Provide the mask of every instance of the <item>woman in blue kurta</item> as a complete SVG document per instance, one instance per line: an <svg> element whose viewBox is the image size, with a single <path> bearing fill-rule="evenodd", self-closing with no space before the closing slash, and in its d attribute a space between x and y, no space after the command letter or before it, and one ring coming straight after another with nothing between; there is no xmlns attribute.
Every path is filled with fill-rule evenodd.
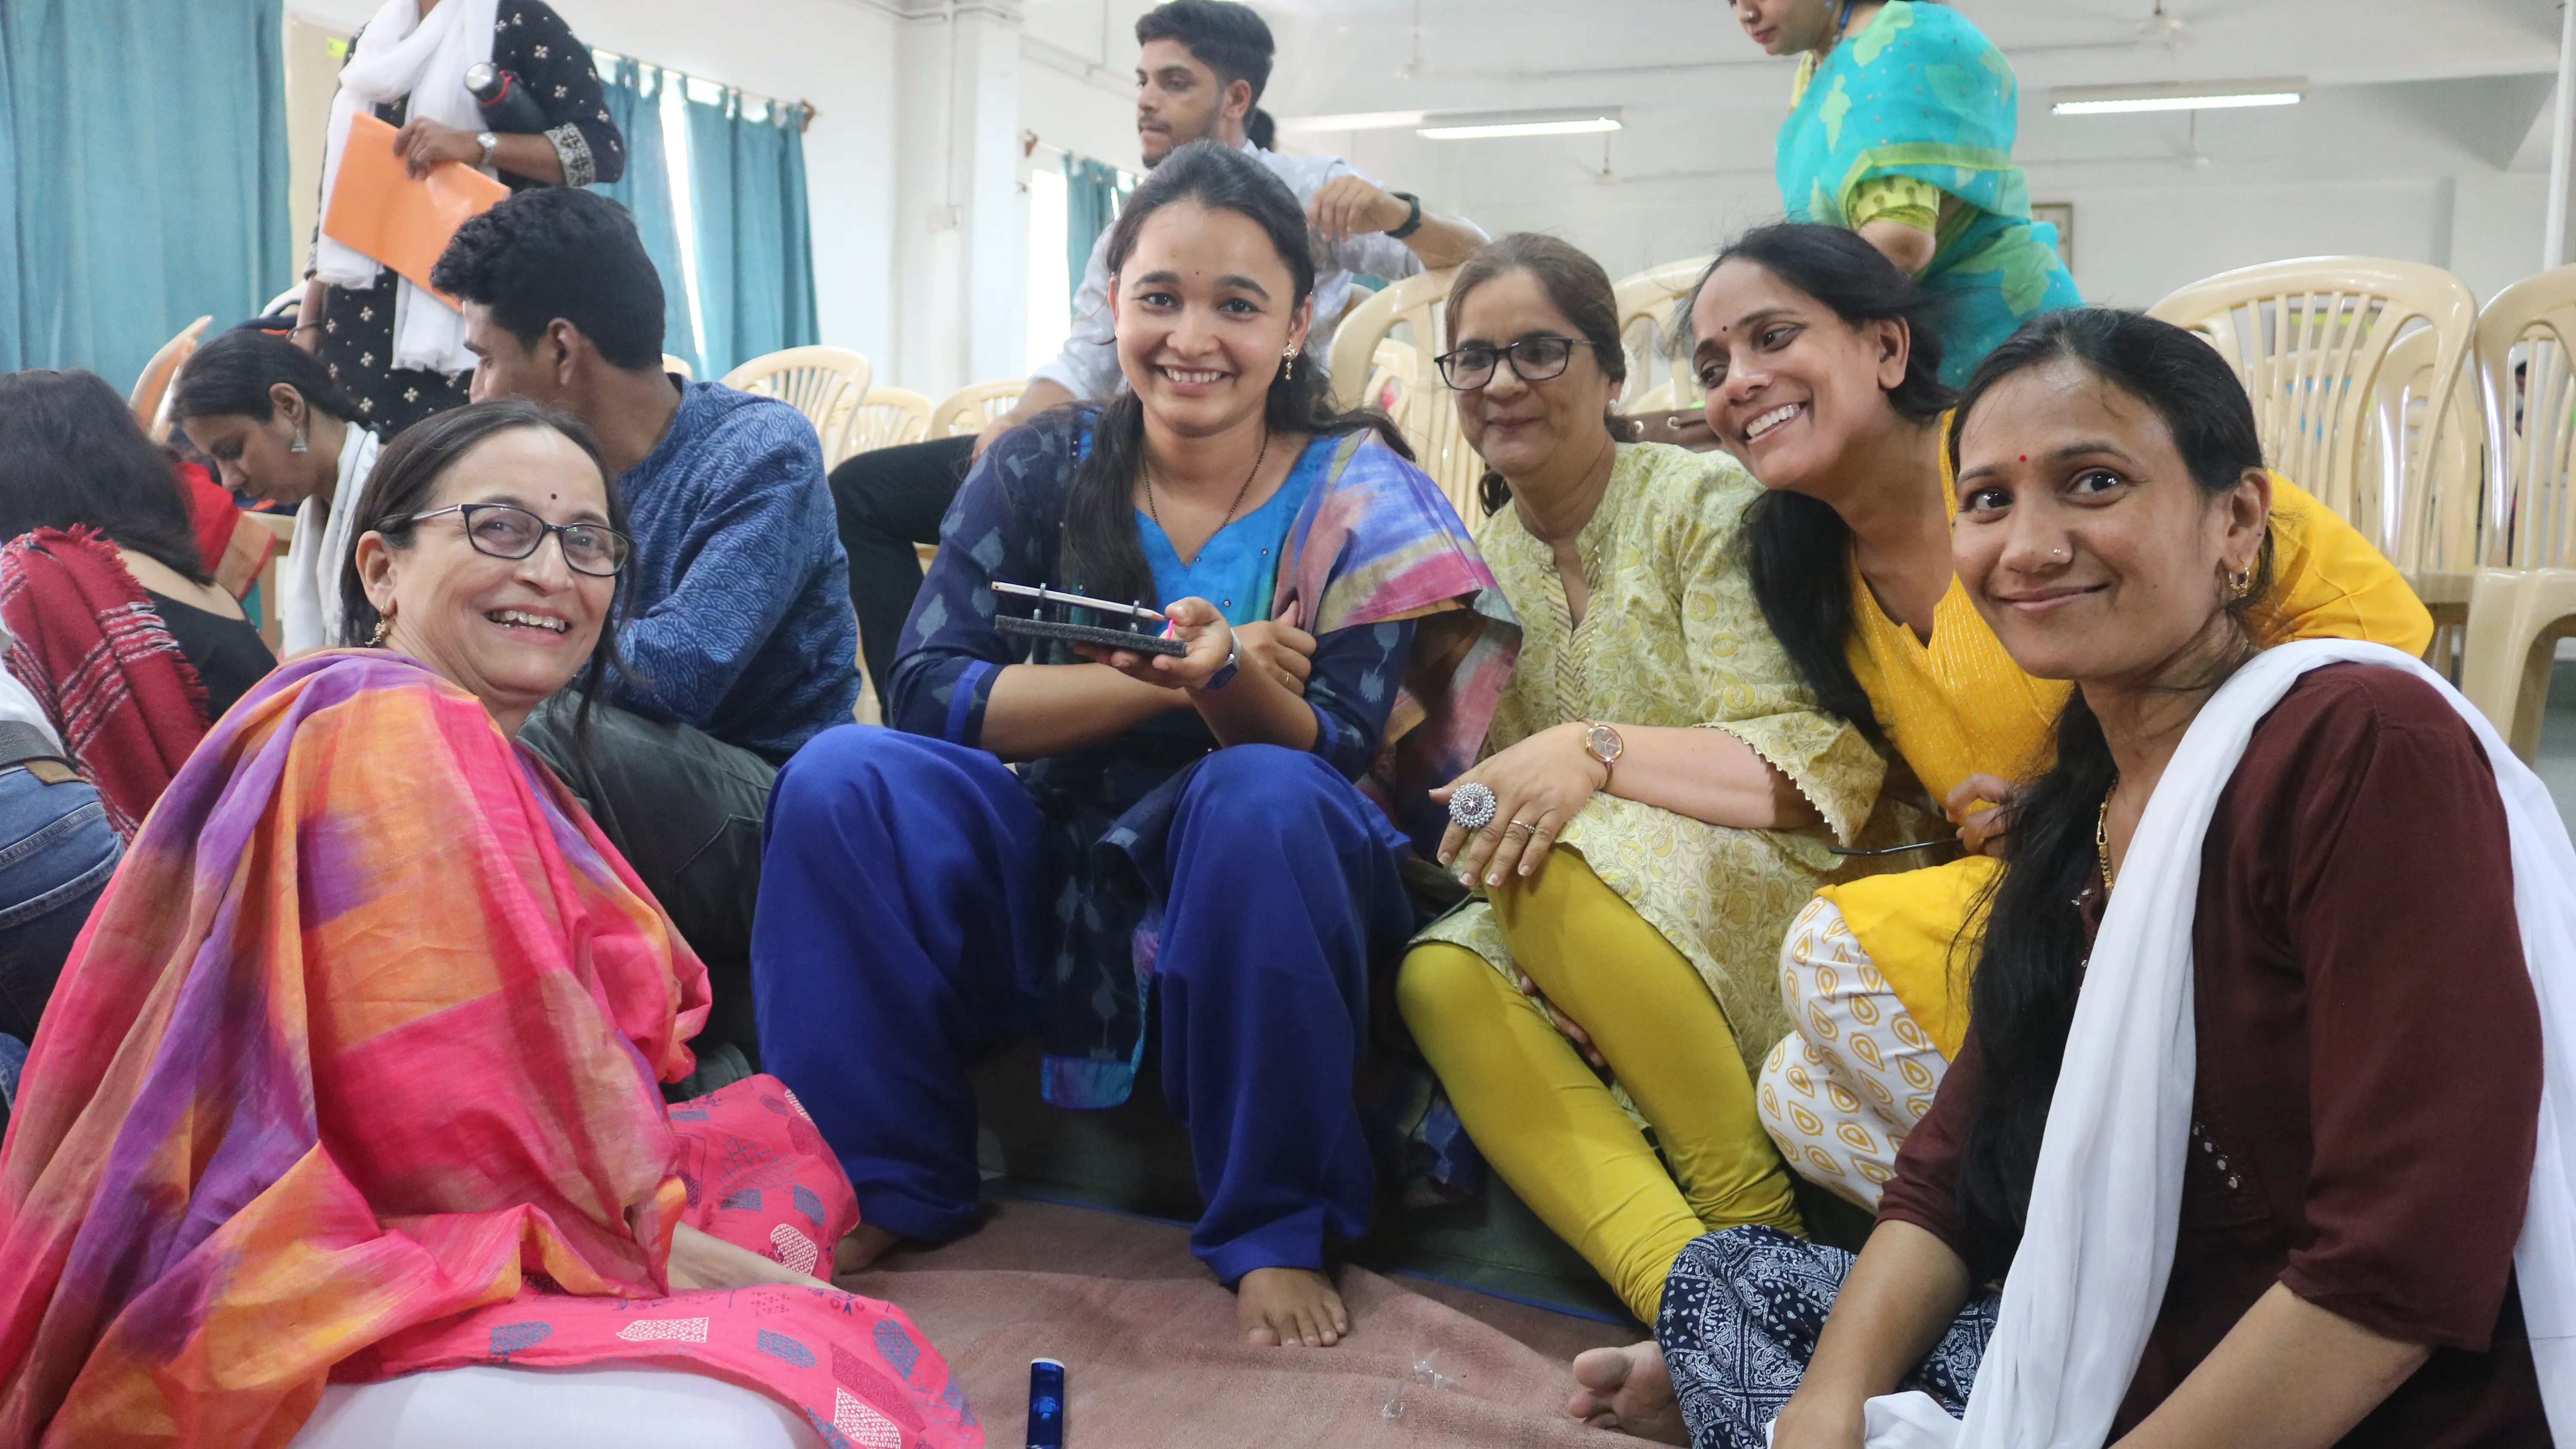
<svg viewBox="0 0 2576 1449"><path fill-rule="evenodd" d="M1788 218L1855 229L1947 304L1940 320L1944 385L1959 388L1984 356L2034 314L2083 305L2058 252L2055 227L2031 221L2026 181L2011 156L2016 130L2017 81L2005 56L1955 8L1925 0L1738 0L1735 12L1749 35L1770 54L1802 53L1791 110L1777 137L1775 173Z"/></svg>
<svg viewBox="0 0 2576 1449"><path fill-rule="evenodd" d="M1062 1107L1105 1107L1126 1099L1152 1029L1167 1103L1185 1120L1205 1206L1192 1249L1240 1293L1243 1335L1253 1342L1331 1344L1349 1325L1323 1271L1326 1243L1365 1228L1374 1180L1349 1087L1364 1035L1370 967L1392 963L1415 923L1397 868L1427 793L1471 762L1518 634L1458 518L1380 419L1332 412L1316 369L1300 360L1313 277L1302 212L1285 186L1243 154L1195 144L1167 158L1126 207L1108 251L1126 392L1105 406L1063 408L1007 435L981 461L953 506L891 678L888 730L843 726L812 741L782 772L770 807L753 961L765 1066L797 1089L852 1177L867 1226L840 1266L851 1270L898 1239L941 1240L969 1225L979 1190L968 1060L997 1043L1034 1033L1045 1041L1044 1095ZM995 580L1162 601L1185 657L1040 646L996 630Z"/></svg>

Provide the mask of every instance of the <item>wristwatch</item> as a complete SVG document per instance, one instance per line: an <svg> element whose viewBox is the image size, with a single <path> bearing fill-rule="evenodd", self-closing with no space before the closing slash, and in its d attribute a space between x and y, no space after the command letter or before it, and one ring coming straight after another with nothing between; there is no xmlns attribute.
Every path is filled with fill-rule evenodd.
<svg viewBox="0 0 2576 1449"><path fill-rule="evenodd" d="M1624 755L1624 740L1612 725L1582 719L1585 728L1584 747L1589 756L1604 766L1605 773L1603 785L1606 789L1616 761Z"/></svg>
<svg viewBox="0 0 2576 1449"><path fill-rule="evenodd" d="M499 140L498 134L486 131L478 134L475 139L481 150L481 155L477 165L482 168L490 168Z"/></svg>
<svg viewBox="0 0 2576 1449"><path fill-rule="evenodd" d="M1401 191L1388 193L1393 197L1406 202L1410 208L1407 220L1400 226L1387 232L1388 237L1400 241L1414 234L1421 226L1424 214L1420 198L1413 194Z"/></svg>
<svg viewBox="0 0 2576 1449"><path fill-rule="evenodd" d="M1228 656L1219 669L1213 672L1201 687L1210 691L1222 689L1234 679L1238 673L1239 649L1230 647Z"/></svg>

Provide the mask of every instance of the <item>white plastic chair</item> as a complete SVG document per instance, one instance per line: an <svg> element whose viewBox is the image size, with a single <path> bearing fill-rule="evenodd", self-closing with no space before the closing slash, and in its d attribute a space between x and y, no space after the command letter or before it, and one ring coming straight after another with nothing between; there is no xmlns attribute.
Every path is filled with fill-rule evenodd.
<svg viewBox="0 0 2576 1449"><path fill-rule="evenodd" d="M2361 257L2318 257L2272 263L2220 274L2178 290L2149 310L2152 316L2203 334L2234 368L2252 399L2268 464L2342 515L2393 561L2408 554L2410 502L2403 494L2406 475L2425 476L2411 465L2389 477L2374 455L2371 424L2380 406L2380 377L2393 347L2412 330L2431 329L2430 379L2421 396L2447 399L2466 365L2476 321L2476 303L2466 287L2445 270L2423 264ZM2436 448L2447 409L2436 409L2417 434L2417 448Z"/></svg>
<svg viewBox="0 0 2576 1449"><path fill-rule="evenodd" d="M1627 357L1628 375L1617 410L1628 413L1699 406L1703 396L1686 360L1675 358L1676 343L1686 332L1674 314L1714 258L1703 256L1653 266L1615 284L1619 331Z"/></svg>
<svg viewBox="0 0 2576 1449"><path fill-rule="evenodd" d="M1402 431L1410 428L1414 404L1421 390L1424 365L1419 350L1407 343L1386 340L1379 343L1373 354L1371 372L1363 396L1363 405L1384 411Z"/></svg>
<svg viewBox="0 0 2576 1449"><path fill-rule="evenodd" d="M665 373L677 375L685 381L694 381L694 369L685 358L665 352L662 356L661 367Z"/></svg>
<svg viewBox="0 0 2576 1449"><path fill-rule="evenodd" d="M2528 763L2535 757L2554 664L2556 640L2576 631L2576 568L2541 568L2521 570L2482 569L2476 577L2469 609L2461 681L2462 693L2478 706L2516 754Z"/></svg>
<svg viewBox="0 0 2576 1449"><path fill-rule="evenodd" d="M2486 531L2483 563L2514 568L2576 567L2576 376L2576 267L2563 267L2529 277L2499 292L2479 315L2475 348L2479 390L2489 442L2487 508L2480 521Z"/></svg>
<svg viewBox="0 0 2576 1449"><path fill-rule="evenodd" d="M1366 405L1374 392L1379 349L1399 327L1407 331L1414 356L1413 394L1402 429L1417 454L1417 463L1429 474L1471 527L1487 516L1477 495L1486 466L1460 433L1456 409L1438 376L1434 359L1447 348L1443 311L1455 269L1422 273L1393 283L1350 310L1335 334L1330 362L1337 406L1347 411Z"/></svg>
<svg viewBox="0 0 2576 1449"><path fill-rule="evenodd" d="M932 402L926 395L906 389L880 387L871 389L860 399L844 430L845 452L827 459L827 467L860 452L923 441L928 436L932 419Z"/></svg>
<svg viewBox="0 0 2576 1449"><path fill-rule="evenodd" d="M2436 400L2433 391L2443 381L2437 334L2430 328L2416 328L2391 346L2379 371L2371 422L2372 464L2380 497L2394 499L2397 530L2391 557L2434 618L2438 633L2428 659L2447 674L2453 672L2481 556L2480 500L2484 476L2484 440L2474 412L2475 382L2466 369L2452 376L2448 396Z"/></svg>
<svg viewBox="0 0 2576 1449"><path fill-rule="evenodd" d="M1025 378L970 385L951 394L930 409L929 438L943 438L978 435L987 424L1011 411L1026 390Z"/></svg>
<svg viewBox="0 0 2576 1449"><path fill-rule="evenodd" d="M846 435L861 398L871 389L873 365L862 355L848 349L808 345L768 354L741 364L720 379L724 386L780 399L797 408L816 428L827 470L856 450L847 445Z"/></svg>

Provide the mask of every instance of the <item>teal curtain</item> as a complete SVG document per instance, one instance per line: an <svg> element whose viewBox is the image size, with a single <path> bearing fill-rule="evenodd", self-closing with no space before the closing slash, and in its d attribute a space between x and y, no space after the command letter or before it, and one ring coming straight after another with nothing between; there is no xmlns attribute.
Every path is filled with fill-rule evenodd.
<svg viewBox="0 0 2576 1449"><path fill-rule="evenodd" d="M716 377L753 357L819 340L799 108L779 104L757 120L743 114L741 93L729 90L719 105L689 101L685 108L705 376Z"/></svg>
<svg viewBox="0 0 2576 1449"><path fill-rule="evenodd" d="M1067 190L1068 309L1080 290L1092 252L1100 235L1110 227L1119 206L1118 174L1114 167L1068 153L1064 161Z"/></svg>
<svg viewBox="0 0 2576 1449"><path fill-rule="evenodd" d="M0 368L89 367L124 391L160 346L197 315L212 314L220 327L248 317L299 274L290 238L281 0L0 0L0 68L10 117L0 190L9 202L13 246L0 246Z"/></svg>
<svg viewBox="0 0 2576 1449"><path fill-rule="evenodd" d="M7 63L6 14L0 11L0 164L0 202L0 372L18 369L25 355L23 336L22 278L17 232L17 163L9 151L17 130L11 105L10 69Z"/></svg>
<svg viewBox="0 0 2576 1449"><path fill-rule="evenodd" d="M626 144L626 165L620 180L593 188L625 205L633 216L641 240L661 279L665 297L664 350L688 360L693 370L705 376L692 321L660 100L662 85L677 83L629 58L619 58L603 77L607 107Z"/></svg>

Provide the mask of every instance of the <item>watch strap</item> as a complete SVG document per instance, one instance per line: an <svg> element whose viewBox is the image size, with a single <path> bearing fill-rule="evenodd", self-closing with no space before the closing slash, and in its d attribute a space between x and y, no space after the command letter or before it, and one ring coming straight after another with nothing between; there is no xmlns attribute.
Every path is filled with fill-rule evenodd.
<svg viewBox="0 0 2576 1449"><path fill-rule="evenodd" d="M499 138L497 134L487 130L479 133L476 138L477 143L481 150L481 156L477 167L487 168L492 165Z"/></svg>
<svg viewBox="0 0 2576 1449"><path fill-rule="evenodd" d="M1210 691L1222 689L1234 679L1238 673L1239 648L1230 648L1228 656L1220 668L1212 673L1202 688Z"/></svg>
<svg viewBox="0 0 2576 1449"><path fill-rule="evenodd" d="M1389 194L1408 203L1409 215L1404 223L1386 234L1391 238L1399 241L1409 237L1418 231L1423 221L1424 213L1420 198L1412 193L1397 191Z"/></svg>

